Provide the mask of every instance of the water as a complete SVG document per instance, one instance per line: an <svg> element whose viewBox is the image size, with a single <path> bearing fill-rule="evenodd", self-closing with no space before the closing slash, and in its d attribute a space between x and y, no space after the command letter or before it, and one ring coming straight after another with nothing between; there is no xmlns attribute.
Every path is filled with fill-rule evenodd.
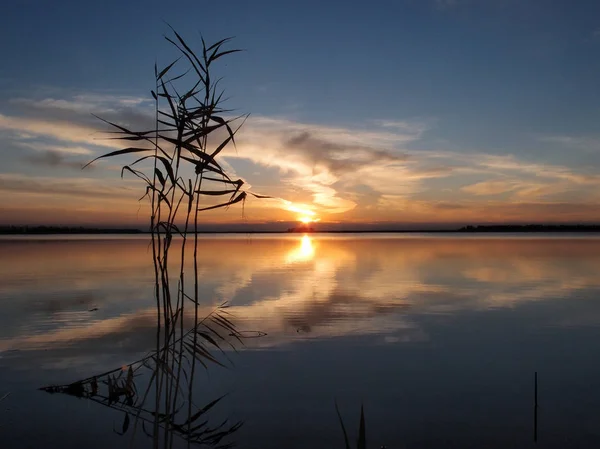
<svg viewBox="0 0 600 449"><path fill-rule="evenodd" d="M229 395L214 409L216 415L246 422L232 438L241 448L345 447L333 400L338 402L352 441L356 438L361 403L365 408L368 447L408 448L469 447L531 447L533 431L533 375L539 372L539 447L597 447L600 443L600 239L593 236L505 235L492 236L363 234L359 235L210 236L201 238L199 270L203 313L227 299L240 329L267 332L267 337L246 340L246 347L230 355L235 367L226 370L214 365L200 375L205 402L228 391ZM132 431L119 437L124 414L87 400L37 391L40 386L67 383L133 362L153 348L155 329L152 255L145 236L37 237L0 239L0 399L0 429L1 448L57 447L76 448L129 447ZM151 447L139 428L135 438L139 447Z"/></svg>

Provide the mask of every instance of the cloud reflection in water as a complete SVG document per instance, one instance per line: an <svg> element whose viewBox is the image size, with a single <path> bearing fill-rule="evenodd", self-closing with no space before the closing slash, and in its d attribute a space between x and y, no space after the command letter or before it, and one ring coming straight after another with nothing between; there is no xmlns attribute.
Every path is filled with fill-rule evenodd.
<svg viewBox="0 0 600 449"><path fill-rule="evenodd" d="M201 239L199 264L204 314L223 300L230 301L240 329L259 330L269 333L267 337L248 341L248 348L280 347L298 341L350 336L379 336L382 343L391 343L424 340L429 333L419 323L418 316L434 314L448 320L463 312L514 308L527 301L566 300L600 289L596 269L600 262L600 239L493 238L398 236L295 236L220 237ZM92 240L0 241L0 302L3 312L0 322L0 351L27 351L52 365L77 365L90 363L89 353L94 353L94 362L116 357L123 360L152 347L155 314L152 293L152 275L146 239ZM584 318L565 316L548 325L571 325ZM586 323L600 323L600 315L585 315Z"/></svg>

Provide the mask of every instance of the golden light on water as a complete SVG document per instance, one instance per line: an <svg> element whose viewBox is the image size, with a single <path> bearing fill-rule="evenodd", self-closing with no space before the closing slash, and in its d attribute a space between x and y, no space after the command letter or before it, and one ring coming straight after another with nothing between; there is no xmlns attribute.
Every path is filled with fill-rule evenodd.
<svg viewBox="0 0 600 449"><path fill-rule="evenodd" d="M312 258L314 254L314 249L313 245L312 240L308 235L304 235L301 240L300 251L303 256L306 257Z"/></svg>
<svg viewBox="0 0 600 449"><path fill-rule="evenodd" d="M304 235L300 241L300 245L296 247L287 254L286 258L286 262L289 263L304 262L309 261L313 259L315 254L315 248L312 239L308 235Z"/></svg>

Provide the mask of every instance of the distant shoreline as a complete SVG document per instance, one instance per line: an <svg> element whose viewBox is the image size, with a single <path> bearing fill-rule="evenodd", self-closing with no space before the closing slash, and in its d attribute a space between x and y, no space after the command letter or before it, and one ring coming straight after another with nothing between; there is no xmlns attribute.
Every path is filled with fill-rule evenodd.
<svg viewBox="0 0 600 449"><path fill-rule="evenodd" d="M311 228L306 230L300 228L277 231L278 230L201 230L198 234L293 234L304 233L308 234L315 233L337 234L376 233L471 233L557 233L564 232L577 233L600 232L600 225L491 225L465 226L460 228L448 229L375 229L359 230L355 229L343 230L320 230ZM74 227L34 226L0 226L0 235L100 235L104 234L123 235L129 235L150 234L150 232L138 229L124 228L96 228Z"/></svg>
<svg viewBox="0 0 600 449"><path fill-rule="evenodd" d="M89 234L144 234L145 232L138 229L116 228L95 228L73 227L36 226L0 226L0 235L66 235Z"/></svg>

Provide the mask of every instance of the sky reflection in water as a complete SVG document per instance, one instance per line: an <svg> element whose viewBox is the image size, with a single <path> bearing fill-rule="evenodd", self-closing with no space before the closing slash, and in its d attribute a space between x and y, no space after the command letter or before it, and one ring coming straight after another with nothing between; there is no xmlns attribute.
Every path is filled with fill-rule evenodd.
<svg viewBox="0 0 600 449"><path fill-rule="evenodd" d="M199 274L201 281L202 312L208 313L215 304L229 300L239 329L267 331L268 337L246 340L246 349L233 357L237 367L227 372L216 368L208 377L215 390L236 390L231 406L237 415L253 417L243 432L244 440L270 447L293 438L300 445L314 443L315 434L300 431L294 423L323 435L322 444L340 445L339 432L332 406L335 395L353 420L362 400L367 406L370 433L381 443L416 441L424 448L448 438L465 444L528 441L532 371L539 370L544 381L546 435L553 434L562 442L567 436L590 448L600 437L594 423L600 409L597 355L600 317L599 290L600 238L411 236L299 236L204 237L200 244ZM152 348L155 329L151 257L146 238L50 239L0 241L0 375L5 390L21 391L53 382L66 382L129 362ZM427 427L434 425L442 439L429 434Z"/></svg>

